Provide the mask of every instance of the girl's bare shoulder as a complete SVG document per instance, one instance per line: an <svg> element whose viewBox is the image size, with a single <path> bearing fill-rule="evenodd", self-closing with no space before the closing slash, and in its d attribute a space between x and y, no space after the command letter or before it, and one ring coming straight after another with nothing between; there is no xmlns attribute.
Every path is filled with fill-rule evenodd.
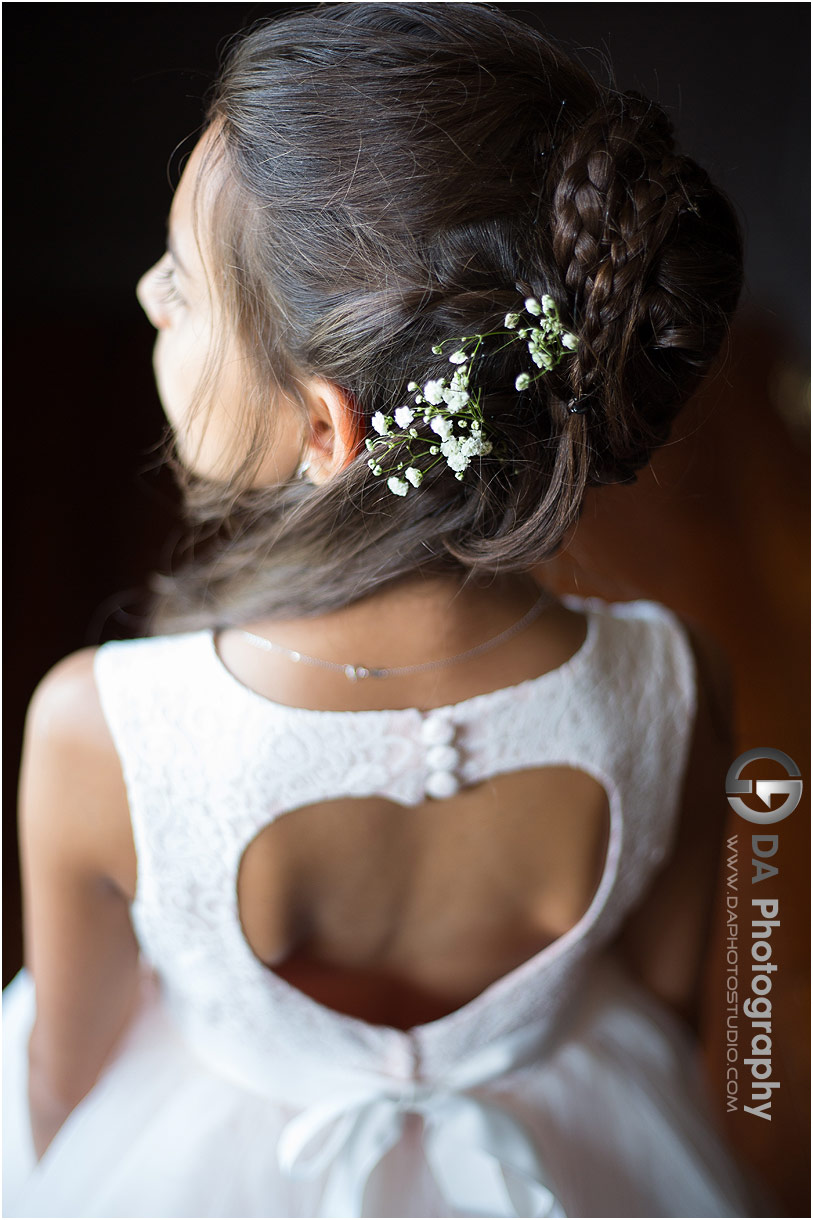
<svg viewBox="0 0 813 1220"><path fill-rule="evenodd" d="M96 647L87 647L70 654L59 661L47 672L37 685L29 705L27 724L43 732L73 733L82 737L89 729L100 743L106 735L112 745L102 711L94 676L94 664L97 651Z"/></svg>
<svg viewBox="0 0 813 1220"><path fill-rule="evenodd" d="M36 687L27 712L20 786L20 819L25 833L26 824L36 822L39 829L46 828L75 858L85 856L88 868L110 878L126 893L135 892L135 859L126 788L119 757L102 707L93 669L97 648L89 647L70 654L52 666Z"/></svg>

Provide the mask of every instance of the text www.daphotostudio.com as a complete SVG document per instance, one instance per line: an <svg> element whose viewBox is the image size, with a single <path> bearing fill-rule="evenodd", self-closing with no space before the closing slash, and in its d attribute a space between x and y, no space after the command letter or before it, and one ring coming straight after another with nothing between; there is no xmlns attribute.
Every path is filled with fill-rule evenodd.
<svg viewBox="0 0 813 1220"><path fill-rule="evenodd" d="M770 1121L774 1089L781 1088L781 1082L773 1078L772 1047L773 1007L770 995L779 963L773 960L772 931L780 926L778 887L780 832L762 833L760 828L779 824L797 808L804 788L798 766L785 752L767 747L750 749L736 758L727 772L725 787L727 798L733 810L755 828L750 837L750 872L741 877L745 893L741 892L740 833L735 833L727 839L726 883L726 1111L739 1110ZM744 768L756 759L778 762L790 779L741 779ZM751 808L741 797L753 793L766 807L764 811ZM750 922L750 946L747 951L739 946L744 923ZM750 1024L750 1032L740 1045L740 1010ZM747 1078L750 1092L749 1104L741 1104L740 1089ZM773 795L784 795L784 800L775 810L770 808Z"/></svg>

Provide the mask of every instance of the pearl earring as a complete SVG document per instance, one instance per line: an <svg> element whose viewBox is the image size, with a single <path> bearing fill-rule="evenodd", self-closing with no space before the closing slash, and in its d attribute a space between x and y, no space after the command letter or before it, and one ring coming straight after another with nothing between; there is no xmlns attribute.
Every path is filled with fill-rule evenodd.
<svg viewBox="0 0 813 1220"><path fill-rule="evenodd" d="M296 478L302 480L309 481L311 480L306 480L306 474L312 463L308 460L303 459L297 468L296 473Z"/></svg>

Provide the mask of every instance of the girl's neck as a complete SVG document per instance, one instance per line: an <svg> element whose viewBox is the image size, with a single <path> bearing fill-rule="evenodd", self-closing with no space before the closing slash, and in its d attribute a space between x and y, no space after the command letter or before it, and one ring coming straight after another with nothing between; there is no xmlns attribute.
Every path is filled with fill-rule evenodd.
<svg viewBox="0 0 813 1220"><path fill-rule="evenodd" d="M221 663L237 681L270 701L294 707L330 711L354 711L405 708L427 709L459 703L479 694L519 684L562 665L586 642L587 619L555 598L527 626L473 657L413 673L351 681L338 670L294 662L287 654L258 648L240 630L230 629L215 634L215 648ZM502 634L521 620L539 598L541 587L526 576L505 576L484 587L443 578L404 583L329 614L283 622L259 619L246 625L246 629L284 647L336 664L388 669L444 661Z"/></svg>
<svg viewBox="0 0 813 1220"><path fill-rule="evenodd" d="M506 631L530 609L541 595L541 586L527 575L512 574L465 584L455 576L427 576L401 581L340 609L315 616L293 620L255 620L245 625L246 630L288 648L343 665L348 663L387 668L422 664L446 658L475 647Z"/></svg>

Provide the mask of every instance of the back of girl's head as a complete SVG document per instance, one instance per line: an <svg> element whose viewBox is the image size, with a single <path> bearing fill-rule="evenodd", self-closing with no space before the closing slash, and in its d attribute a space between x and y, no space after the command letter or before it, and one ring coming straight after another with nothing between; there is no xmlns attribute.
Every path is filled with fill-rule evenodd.
<svg viewBox="0 0 813 1220"><path fill-rule="evenodd" d="M322 487L297 482L252 489L250 456L227 487L188 483L192 517L228 526L216 555L166 581L167 603L181 622L306 614L344 605L386 583L418 571L487 573L527 570L554 554L580 513L587 486L634 481L720 349L741 285L741 240L731 207L696 163L676 152L669 121L659 105L600 83L562 50L504 13L478 4L343 4L294 13L255 28L232 48L208 110L225 175L210 224L221 271L219 290L249 363L244 403L246 455L273 441L273 397L281 392L296 400L303 375L318 374L346 392L355 457ZM431 351L444 338L488 333L528 296L551 295L579 347L523 394L513 384L527 365L520 342L478 359L476 377L487 427L511 458L483 455L459 482L442 466L430 472L415 494L396 498L370 468L362 441L377 410L389 415L407 399L407 386L448 372L447 357ZM567 406L575 398L590 409L574 414Z"/></svg>

